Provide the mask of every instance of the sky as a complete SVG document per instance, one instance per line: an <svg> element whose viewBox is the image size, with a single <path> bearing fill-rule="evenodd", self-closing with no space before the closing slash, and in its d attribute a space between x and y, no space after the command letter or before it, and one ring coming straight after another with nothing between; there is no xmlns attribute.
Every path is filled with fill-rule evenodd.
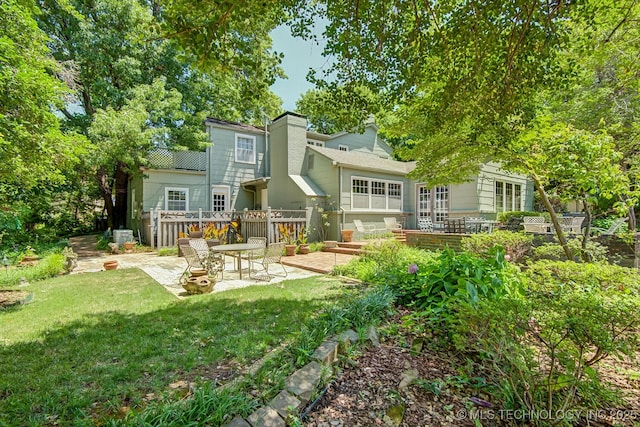
<svg viewBox="0 0 640 427"><path fill-rule="evenodd" d="M321 56L325 44L319 45L313 41L306 41L292 36L287 26L281 25L271 32L271 36L273 40L273 51L285 53L281 65L289 79L277 79L275 83L271 86L272 91L283 99L283 108L288 111L295 111L295 103L302 94L315 86L305 80L310 68L318 70L326 66L326 59ZM318 37L320 37L321 30L317 30Z"/></svg>

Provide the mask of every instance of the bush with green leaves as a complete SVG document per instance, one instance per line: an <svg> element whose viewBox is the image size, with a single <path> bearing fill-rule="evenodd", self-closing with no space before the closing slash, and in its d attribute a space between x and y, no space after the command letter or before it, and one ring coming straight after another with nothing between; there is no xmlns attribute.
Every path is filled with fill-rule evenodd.
<svg viewBox="0 0 640 427"><path fill-rule="evenodd" d="M567 243L572 252L577 259L583 259L583 254L587 255L589 260L596 262L607 262L608 249L607 247L595 241L591 240L587 241L586 247L583 251L582 244L582 238L573 238L567 240ZM566 260L566 255L561 245L557 242L548 242L532 248L533 260Z"/></svg>
<svg viewBox="0 0 640 427"><path fill-rule="evenodd" d="M461 246L463 250L480 257L489 257L491 248L495 246L501 246L505 249L506 254L510 256L512 262L517 262L523 258L530 250L533 242L533 235L522 233L503 230L498 230L492 233L479 233L470 235L461 239Z"/></svg>
<svg viewBox="0 0 640 427"><path fill-rule="evenodd" d="M497 220L504 223L508 221L512 217L536 216L544 216L547 220L551 217L548 212L524 211L508 211L506 212L500 212L497 216Z"/></svg>
<svg viewBox="0 0 640 427"><path fill-rule="evenodd" d="M49 278L65 272L65 256L58 252L54 253L51 253L40 260L33 266L28 266L10 269L6 273L0 274L0 286L4 285L7 286L17 285L23 277L27 282L41 280Z"/></svg>
<svg viewBox="0 0 640 427"><path fill-rule="evenodd" d="M637 271L606 264L580 264L572 262L543 261L531 265L524 274L528 278L525 297L512 294L500 299L486 299L476 307L461 306L458 312L456 342L459 348L482 356L481 364L490 370L485 377L494 379L494 387L502 399L505 409L544 410L555 411L582 408L596 408L616 403L617 395L601 381L598 369L601 361L607 357L633 357L640 348L640 339L637 327L640 322L640 291Z"/></svg>
<svg viewBox="0 0 640 427"><path fill-rule="evenodd" d="M457 253L449 249L442 252L439 257L421 269L414 264L408 266L407 272L413 277L401 282L396 282L392 284L399 296L400 302L415 307L420 310L422 315L446 321L460 301L474 305L482 299L491 298L498 298L505 295L519 292L521 285L517 275L518 269L505 260L505 253L503 248L496 246L491 251L491 258L479 258L465 252Z"/></svg>

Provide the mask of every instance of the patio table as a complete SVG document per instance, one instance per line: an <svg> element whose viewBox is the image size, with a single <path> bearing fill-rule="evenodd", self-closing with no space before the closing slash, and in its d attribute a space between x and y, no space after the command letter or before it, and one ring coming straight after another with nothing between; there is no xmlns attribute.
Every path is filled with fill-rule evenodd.
<svg viewBox="0 0 640 427"><path fill-rule="evenodd" d="M249 270L251 267L251 251L262 249L264 249L264 246L260 244L248 243L239 243L235 244L231 244L212 246L209 250L213 252L221 253L225 255L229 254L233 257L237 259L237 266L239 273L240 280L242 278L242 259L241 255L245 252L249 252Z"/></svg>
<svg viewBox="0 0 640 427"><path fill-rule="evenodd" d="M485 230L489 233L493 233L492 232L497 221L493 220L485 219L476 219L466 218L465 223L470 230L475 233L480 232Z"/></svg>

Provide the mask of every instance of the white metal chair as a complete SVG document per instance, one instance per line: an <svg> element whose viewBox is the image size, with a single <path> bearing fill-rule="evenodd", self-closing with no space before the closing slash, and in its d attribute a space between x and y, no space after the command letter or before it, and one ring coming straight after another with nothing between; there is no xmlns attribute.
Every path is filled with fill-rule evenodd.
<svg viewBox="0 0 640 427"><path fill-rule="evenodd" d="M189 245L180 245L181 250L185 259L187 262L187 266L183 272L180 277L179 282L182 283L187 279L192 268L205 268L203 263L197 252L194 248Z"/></svg>
<svg viewBox="0 0 640 427"><path fill-rule="evenodd" d="M432 221L431 218L427 217L422 217L418 218L418 227L421 232L433 232L434 230L434 226Z"/></svg>
<svg viewBox="0 0 640 427"><path fill-rule="evenodd" d="M387 232L400 231L401 233L402 229L402 224L398 222L396 218L394 217L384 217L384 220Z"/></svg>
<svg viewBox="0 0 640 427"><path fill-rule="evenodd" d="M364 238L371 237L371 236L376 237L377 237L379 229L374 225L376 224L364 224L361 220L355 219L357 220L353 220L354 225L356 229L359 233L362 233Z"/></svg>
<svg viewBox="0 0 640 427"><path fill-rule="evenodd" d="M264 273L251 275L251 270L250 273L250 277L254 279L270 281L276 275L269 272L269 266L272 264L278 264L284 272L284 277L287 277L287 272L283 264L280 262L285 248L286 242L281 242L277 243L272 243L262 251L261 255L258 255L258 259L251 259L252 264L259 264L262 266ZM257 270L251 269L255 272Z"/></svg>
<svg viewBox="0 0 640 427"><path fill-rule="evenodd" d="M523 219L523 226L525 232L536 233L547 233L549 225L546 221L545 217L541 216L525 216Z"/></svg>
<svg viewBox="0 0 640 427"><path fill-rule="evenodd" d="M209 250L209 245L205 239L198 238L194 239L189 239L189 245L197 254L203 267L211 272L221 273L221 279L223 279L224 266L225 264L223 255L219 253L214 253Z"/></svg>

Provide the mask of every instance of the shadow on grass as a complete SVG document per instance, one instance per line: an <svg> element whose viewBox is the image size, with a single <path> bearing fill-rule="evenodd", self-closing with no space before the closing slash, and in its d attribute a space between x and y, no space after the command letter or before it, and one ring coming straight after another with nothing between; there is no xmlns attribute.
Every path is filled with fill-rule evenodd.
<svg viewBox="0 0 640 427"><path fill-rule="evenodd" d="M47 332L41 341L0 346L0 425L7 425L92 423L92 419L116 415L121 407L136 407L144 403L145 396L158 400L169 397L169 385L181 379L191 371L202 372L208 366L241 366L261 357L269 350L293 339L299 332L299 327L339 293L329 295L319 290L317 299L308 294L297 300L283 293L283 298L259 298L257 291L255 298L244 302L218 294L178 302L160 310L136 315L111 312L91 315Z"/></svg>

